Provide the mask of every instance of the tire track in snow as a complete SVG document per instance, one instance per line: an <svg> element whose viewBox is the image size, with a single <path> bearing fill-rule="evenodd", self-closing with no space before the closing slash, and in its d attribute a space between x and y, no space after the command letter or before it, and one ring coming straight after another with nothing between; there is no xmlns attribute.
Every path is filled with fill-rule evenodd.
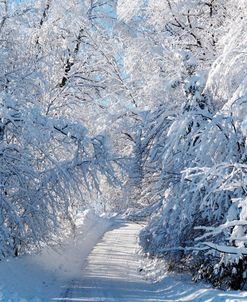
<svg viewBox="0 0 247 302"><path fill-rule="evenodd" d="M113 229L107 232L91 252L81 273L82 273L81 279L77 280L72 280L65 290L61 299L55 299L63 302L76 301L98 301L124 301L125 291L123 288L123 283L132 283L135 279L141 281L138 272L138 262L136 256L137 237L140 229L139 225L133 223L119 222Z"/></svg>

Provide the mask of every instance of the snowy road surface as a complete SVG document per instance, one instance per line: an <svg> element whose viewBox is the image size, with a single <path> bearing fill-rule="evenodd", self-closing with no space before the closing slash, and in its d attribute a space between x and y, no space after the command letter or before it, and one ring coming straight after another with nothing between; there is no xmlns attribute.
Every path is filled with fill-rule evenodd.
<svg viewBox="0 0 247 302"><path fill-rule="evenodd" d="M56 299L54 300L63 301L95 301L144 301L140 296L140 292L145 288L145 283L141 278L138 272L139 268L139 263L136 251L137 245L137 236L141 226L137 224L129 223L120 223L118 227L108 231L99 243L98 243L89 256L82 271L82 277L78 280L73 280L69 286L64 291L64 298Z"/></svg>
<svg viewBox="0 0 247 302"><path fill-rule="evenodd" d="M247 301L247 296L246 292L224 292L213 289L204 284L195 284L190 281L189 277L176 275L166 277L162 282L154 284L149 283L141 278L139 273L140 263L138 256L136 252L137 246L137 237L141 226L137 224L133 223L122 222L106 233L102 239L95 247L89 256L81 271L81 277L72 281L64 287L62 297L53 299L52 301L58 301L67 302L71 301L98 302L104 301L109 302L115 301L122 302L136 302L195 301L199 302L222 301L230 302L239 301Z"/></svg>

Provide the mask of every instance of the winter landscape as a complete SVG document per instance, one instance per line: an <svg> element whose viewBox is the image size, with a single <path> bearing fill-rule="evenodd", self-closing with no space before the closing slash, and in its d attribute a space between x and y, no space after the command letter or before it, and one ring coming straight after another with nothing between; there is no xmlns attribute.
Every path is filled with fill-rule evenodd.
<svg viewBox="0 0 247 302"><path fill-rule="evenodd" d="M247 4L245 0L0 0L0 302L49 302L53 301L118 302L226 301L231 302L247 301L247 152L244 147L247 142Z"/></svg>

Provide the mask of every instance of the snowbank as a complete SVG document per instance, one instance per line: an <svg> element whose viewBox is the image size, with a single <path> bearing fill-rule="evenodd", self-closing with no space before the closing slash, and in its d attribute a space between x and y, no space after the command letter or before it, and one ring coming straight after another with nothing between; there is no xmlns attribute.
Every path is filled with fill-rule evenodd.
<svg viewBox="0 0 247 302"><path fill-rule="evenodd" d="M247 291L225 291L214 288L212 288L211 284L201 281L196 283L191 280L191 275L183 273L180 274L169 271L166 261L161 258L150 259L143 256L140 264L141 268L141 273L144 279L150 284L150 289L153 293L153 301L174 302L213 302L247 302ZM143 298L142 302L147 301L151 301ZM176 267L176 263L174 263L174 267Z"/></svg>
<svg viewBox="0 0 247 302"><path fill-rule="evenodd" d="M77 217L77 228L74 237L66 240L61 246L57 246L55 250L50 248L46 248L38 255L29 255L15 259L9 259L0 263L0 302L48 302L54 297L60 296L66 283L80 275L84 263L86 258L92 249L111 224L111 220L96 216L92 211L87 210Z"/></svg>

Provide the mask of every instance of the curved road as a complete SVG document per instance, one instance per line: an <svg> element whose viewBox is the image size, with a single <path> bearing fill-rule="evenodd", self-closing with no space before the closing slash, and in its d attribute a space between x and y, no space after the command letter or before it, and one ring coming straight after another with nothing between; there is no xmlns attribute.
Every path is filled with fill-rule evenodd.
<svg viewBox="0 0 247 302"><path fill-rule="evenodd" d="M78 280L73 280L65 290L64 293L63 298L55 300L64 302L75 301L99 302L102 301L127 301L125 302L144 301L141 293L145 292L146 282L142 280L140 274L138 273L139 267L139 259L136 252L137 244L137 239L141 226L137 224L133 223L122 222L122 223L115 225L113 229L107 232L89 255L82 271L82 277Z"/></svg>
<svg viewBox="0 0 247 302"><path fill-rule="evenodd" d="M180 301L203 302L241 302L239 301L247 302L247 292L224 292L210 288L210 286L205 284L195 284L190 281L191 279L185 275L167 275L161 283L152 284L142 279L139 273L140 266L140 260L136 252L137 245L137 239L141 226L137 224L129 222L117 222L112 229L108 231L94 248L88 257L81 270L81 277L76 280L71 280L70 284L66 285L60 298L55 298L51 301L57 301L68 302L72 301L76 302L115 302L176 302Z"/></svg>

